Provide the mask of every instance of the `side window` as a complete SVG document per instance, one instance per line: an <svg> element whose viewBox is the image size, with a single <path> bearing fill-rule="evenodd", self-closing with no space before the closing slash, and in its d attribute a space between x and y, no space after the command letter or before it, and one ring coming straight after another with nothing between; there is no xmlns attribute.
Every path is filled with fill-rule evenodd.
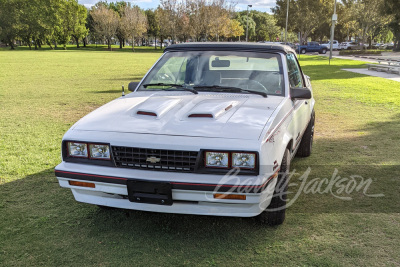
<svg viewBox="0 0 400 267"><path fill-rule="evenodd" d="M302 73L301 72L295 57L294 54L288 54L286 55L287 59L288 71L289 82L291 87L303 87Z"/></svg>

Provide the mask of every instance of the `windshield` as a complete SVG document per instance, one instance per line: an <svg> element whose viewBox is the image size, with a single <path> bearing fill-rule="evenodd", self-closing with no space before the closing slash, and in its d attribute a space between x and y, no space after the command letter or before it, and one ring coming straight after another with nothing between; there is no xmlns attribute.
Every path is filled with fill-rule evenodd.
<svg viewBox="0 0 400 267"><path fill-rule="evenodd" d="M170 52L165 54L147 76L141 85L138 90L142 91L153 90L185 90L189 89L198 91L235 92L247 92L245 93L260 92L266 95L284 95L284 87L281 54L232 51L184 51L182 52Z"/></svg>

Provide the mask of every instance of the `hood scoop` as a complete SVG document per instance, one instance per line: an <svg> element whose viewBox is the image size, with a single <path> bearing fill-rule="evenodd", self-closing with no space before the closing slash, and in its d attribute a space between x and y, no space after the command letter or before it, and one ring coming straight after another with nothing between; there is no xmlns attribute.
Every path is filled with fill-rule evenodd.
<svg viewBox="0 0 400 267"><path fill-rule="evenodd" d="M155 117L159 119L162 117L169 111L178 104L181 100L176 98L156 97L151 97L144 102L142 103L136 108L134 110L133 116L140 118L149 117Z"/></svg>
<svg viewBox="0 0 400 267"><path fill-rule="evenodd" d="M230 101L212 100L205 100L200 102L194 107L189 111L187 117L190 118L210 118L217 119L226 113L239 103L238 101Z"/></svg>

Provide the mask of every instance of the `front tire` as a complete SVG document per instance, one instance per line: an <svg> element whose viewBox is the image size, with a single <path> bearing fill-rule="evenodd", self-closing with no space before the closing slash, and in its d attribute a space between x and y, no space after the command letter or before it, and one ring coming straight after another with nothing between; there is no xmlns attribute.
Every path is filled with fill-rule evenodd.
<svg viewBox="0 0 400 267"><path fill-rule="evenodd" d="M323 49L322 52L322 54L326 54L327 50L325 49Z"/></svg>
<svg viewBox="0 0 400 267"><path fill-rule="evenodd" d="M286 204L288 185L288 179L290 167L290 153L288 149L286 149L282 160L277 182L275 188L273 197L272 197L270 205L260 214L257 217L258 220L270 226L274 226L279 225L283 223L285 219Z"/></svg>
<svg viewBox="0 0 400 267"><path fill-rule="evenodd" d="M306 53L306 49L301 49L301 52L299 53L304 54Z"/></svg>
<svg viewBox="0 0 400 267"><path fill-rule="evenodd" d="M312 111L311 118L309 123L305 131L298 149L296 155L300 157L307 157L311 155L312 149L313 140L314 132L315 117L315 113L316 112Z"/></svg>

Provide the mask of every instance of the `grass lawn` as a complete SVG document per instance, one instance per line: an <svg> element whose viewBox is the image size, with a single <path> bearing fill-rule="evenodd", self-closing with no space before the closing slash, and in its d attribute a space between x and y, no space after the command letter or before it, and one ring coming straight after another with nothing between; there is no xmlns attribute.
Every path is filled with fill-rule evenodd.
<svg viewBox="0 0 400 267"><path fill-rule="evenodd" d="M121 85L141 78L161 54L148 49L138 49L136 53L109 52L102 49L28 51L20 48L16 51L0 50L0 266L64 265L81 266L87 265L118 266L205 265L229 266L268 265L363 266L400 265L400 161L399 157L400 137L400 84L390 80L342 71L341 68L354 68L363 67L364 62L333 59L329 67L326 57L302 55L300 61L305 73L311 77L316 101L316 130L313 154L308 158L294 160L291 168L301 171L310 165L311 171L309 179L331 177L336 168L341 178L356 175L373 180L367 194L385 194L380 198L367 197L361 191L350 193L351 200L341 200L330 194L301 194L297 201L288 208L285 224L274 228L264 226L251 219L179 215L120 210L103 210L95 206L77 203L69 190L59 188L53 169L60 161L60 141L65 131L80 118L97 107L120 96ZM292 176L293 190L301 186L300 173Z"/></svg>

